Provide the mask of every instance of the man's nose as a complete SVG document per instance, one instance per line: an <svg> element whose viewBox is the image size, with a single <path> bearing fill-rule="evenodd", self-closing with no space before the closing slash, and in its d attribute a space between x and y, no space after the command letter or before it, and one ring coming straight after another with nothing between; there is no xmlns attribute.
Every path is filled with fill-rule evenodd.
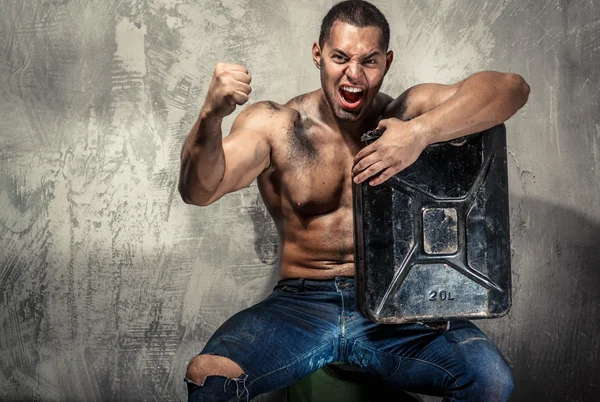
<svg viewBox="0 0 600 402"><path fill-rule="evenodd" d="M355 61L351 61L348 65L346 69L345 75L352 81L350 82L358 82L362 73L362 71L360 63Z"/></svg>

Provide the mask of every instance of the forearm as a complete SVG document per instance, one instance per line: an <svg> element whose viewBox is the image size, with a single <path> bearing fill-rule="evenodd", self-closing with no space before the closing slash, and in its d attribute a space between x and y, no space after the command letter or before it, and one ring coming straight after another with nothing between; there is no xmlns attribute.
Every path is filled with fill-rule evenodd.
<svg viewBox="0 0 600 402"><path fill-rule="evenodd" d="M413 119L409 122L417 134L422 137L427 144L446 141L485 130L507 120L526 103L529 92L529 87L519 75L488 71L475 74L462 82L455 94L431 110Z"/></svg>
<svg viewBox="0 0 600 402"><path fill-rule="evenodd" d="M202 111L190 132L184 144L181 155L181 163L179 183L179 191L184 201L190 203L200 204L214 193L223 179L225 172L225 158L222 143L221 119L212 118Z"/></svg>

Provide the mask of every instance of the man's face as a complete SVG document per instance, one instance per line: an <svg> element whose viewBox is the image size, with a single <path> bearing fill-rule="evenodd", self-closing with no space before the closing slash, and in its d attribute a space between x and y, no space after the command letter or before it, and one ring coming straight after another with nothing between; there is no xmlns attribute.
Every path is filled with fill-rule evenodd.
<svg viewBox="0 0 600 402"><path fill-rule="evenodd" d="M313 58L320 70L321 83L328 103L337 118L347 121L358 121L363 117L380 89L385 75L391 63L393 54L390 50L387 54L381 44L382 31L377 27L358 27L342 22L336 21L332 26L329 37L321 50L316 42L313 46Z"/></svg>

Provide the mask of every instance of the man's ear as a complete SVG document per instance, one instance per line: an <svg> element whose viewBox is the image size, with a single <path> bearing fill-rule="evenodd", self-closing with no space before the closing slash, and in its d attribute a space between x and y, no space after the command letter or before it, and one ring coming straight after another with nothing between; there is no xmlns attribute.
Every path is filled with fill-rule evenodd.
<svg viewBox="0 0 600 402"><path fill-rule="evenodd" d="M321 52L320 46L319 46L318 42L314 42L312 47L312 51L313 61L318 69L320 69L321 57L322 57Z"/></svg>
<svg viewBox="0 0 600 402"><path fill-rule="evenodd" d="M392 52L391 50L387 52L386 57L386 65L384 75L386 75L388 71L391 66L393 59L394 56L393 51Z"/></svg>

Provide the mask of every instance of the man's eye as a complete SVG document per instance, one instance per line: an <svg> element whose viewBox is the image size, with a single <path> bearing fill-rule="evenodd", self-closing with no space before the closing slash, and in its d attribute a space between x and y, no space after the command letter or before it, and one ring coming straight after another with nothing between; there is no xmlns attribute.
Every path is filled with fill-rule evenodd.
<svg viewBox="0 0 600 402"><path fill-rule="evenodd" d="M338 60L345 60L345 57L344 57L340 55L335 55L334 54L333 59Z"/></svg>
<svg viewBox="0 0 600 402"><path fill-rule="evenodd" d="M371 59L369 60L368 60L364 63L369 64L376 64L376 60Z"/></svg>

